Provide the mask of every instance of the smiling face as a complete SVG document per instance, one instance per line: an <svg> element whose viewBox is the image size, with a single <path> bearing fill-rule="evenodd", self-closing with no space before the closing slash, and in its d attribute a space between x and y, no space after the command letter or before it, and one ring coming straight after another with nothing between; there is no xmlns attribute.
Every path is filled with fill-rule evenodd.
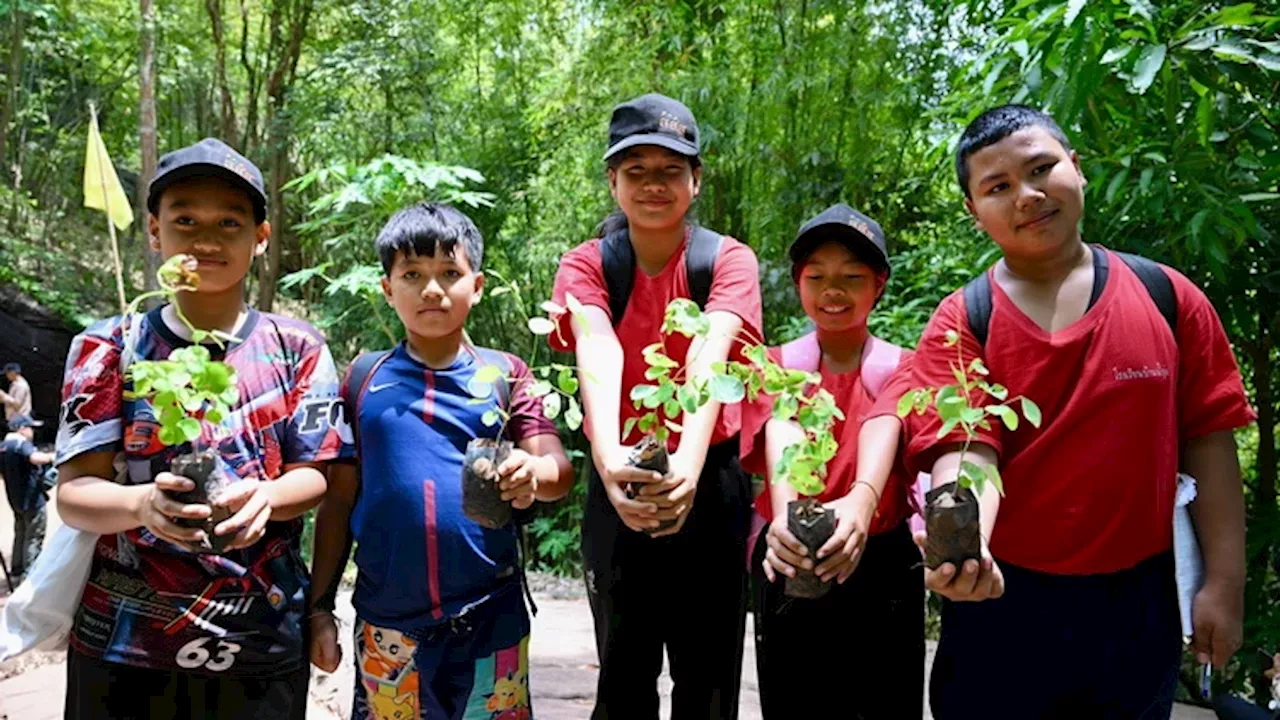
<svg viewBox="0 0 1280 720"><path fill-rule="evenodd" d="M632 227L652 231L673 230L681 226L692 202L699 192L701 168L694 168L690 158L658 146L644 145L627 150L624 159L615 167L610 167L608 171L611 193Z"/></svg>
<svg viewBox="0 0 1280 720"><path fill-rule="evenodd" d="M969 197L964 203L982 231L987 232L1006 255L1029 259L1053 256L1061 252L1064 245L1079 241L1079 222L1083 213L1085 180L1081 172L1077 154L1068 151L1044 127L1028 126L968 157L969 181Z"/></svg>
<svg viewBox="0 0 1280 720"><path fill-rule="evenodd" d="M805 313L822 330L833 333L844 332L865 326L870 312L884 286L885 276L859 260L847 246L836 240L821 245L808 256L797 278L800 300Z"/></svg>
<svg viewBox="0 0 1280 720"><path fill-rule="evenodd" d="M452 252L443 251L438 244L434 255L419 254L406 250L399 251L387 275L382 280L382 287L386 300L393 308L410 334L426 339L440 339L460 332L472 307L480 300L484 283L484 275L473 271L462 245L457 244Z"/></svg>
<svg viewBox="0 0 1280 720"><path fill-rule="evenodd" d="M164 190L157 208L158 214L150 216L149 225L152 249L161 253L163 260L179 253L190 254L197 259L200 278L198 293L217 294L239 286L247 274L253 259L266 251L270 235L270 223L255 224L253 206L246 192L228 181L215 177L198 177L176 182Z"/></svg>

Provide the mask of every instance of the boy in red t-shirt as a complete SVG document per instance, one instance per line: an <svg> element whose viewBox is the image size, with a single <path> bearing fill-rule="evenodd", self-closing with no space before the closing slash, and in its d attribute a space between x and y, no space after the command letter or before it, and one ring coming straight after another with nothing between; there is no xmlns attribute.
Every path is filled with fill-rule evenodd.
<svg viewBox="0 0 1280 720"><path fill-rule="evenodd" d="M1194 645L1199 662L1222 666L1241 643L1244 570L1244 522L1242 487L1232 430L1255 420L1221 322L1203 293L1178 272L1160 265L1176 299L1176 322L1167 319L1129 259L1081 240L1084 182L1077 155L1052 117L1025 106L1010 105L986 111L969 125L958 144L956 166L968 211L1001 249L1004 257L988 270L990 309L987 326L974 329L963 291L952 293L935 311L915 354L916 383L937 387L952 382L956 348L943 346L946 332L959 331L965 364L979 356L1011 397L1026 396L1043 407L1043 427L982 431L968 458L1001 467L1006 495L1002 499L990 486L980 498L983 559L926 571L926 585L946 598L930 693L935 718L1034 718L1068 714L1075 717L1168 718L1177 681L1181 648L1171 546L1176 475L1180 469L1199 479L1199 498L1192 507L1205 562L1205 583L1194 602ZM907 463L932 473L935 486L957 476L958 432L938 439L936 417L911 432Z"/></svg>
<svg viewBox="0 0 1280 720"><path fill-rule="evenodd" d="M689 376L709 373L712 363L728 358L735 336L759 337L762 309L756 257L750 248L730 238L709 234L718 247L708 287L689 269L692 250L705 248L706 230L694 227L686 215L701 186L697 124L688 108L671 98L651 93L618 106L612 114L606 158L610 188L621 210L608 218L593 239L564 254L556 277L554 297L562 306L570 293L586 308L587 328L565 316L551 341L556 350L573 351L581 369L586 434L592 445L592 463L582 529L583 553L601 668L594 717L657 718L659 706L657 685L665 645L674 683L673 717L736 718L746 605L745 541L750 515L750 484L738 461L739 408L712 402L679 421L684 430L670 437L670 472L666 477L627 466L629 446L640 439L639 433L620 435L626 419L639 415L628 398L633 387L646 381L642 349L662 341L668 356L688 364ZM698 343L659 332L667 304L677 298L695 298L702 286L712 332ZM619 246L635 259L622 279L604 270ZM617 313L609 289L620 279L632 281L628 303ZM633 484L645 486L633 499L624 489ZM672 528L654 533L663 520L676 522Z"/></svg>
<svg viewBox="0 0 1280 720"><path fill-rule="evenodd" d="M890 271L884 235L877 222L841 203L806 222L791 245L792 272L804 311L816 327L815 332L769 352L770 358L786 367L821 373L822 387L831 393L845 417L833 429L840 450L827 467L824 491L816 498L836 513L837 531L813 557L788 529L787 506L798 494L787 483L770 483L754 505L768 527L754 544L752 560L756 647L761 705L764 717L823 717L920 718L923 710L924 600L920 555L906 522L912 511L908 495L911 482L898 456L902 425L895 414L897 401L913 380L908 352L869 335L866 321L886 286ZM802 439L802 430L795 422L772 419L774 398L763 394L743 409L742 452L746 470L769 477L786 447ZM820 579L836 584L818 599L785 598L780 576L794 577L798 568L815 570ZM855 649L839 663L810 662L818 645ZM804 686L822 691L796 692ZM831 691L847 684L848 691Z"/></svg>

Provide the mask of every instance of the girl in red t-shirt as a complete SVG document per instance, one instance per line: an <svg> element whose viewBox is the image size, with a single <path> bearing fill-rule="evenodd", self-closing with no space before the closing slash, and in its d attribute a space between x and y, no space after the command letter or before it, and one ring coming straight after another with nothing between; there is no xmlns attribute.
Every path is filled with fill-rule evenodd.
<svg viewBox="0 0 1280 720"><path fill-rule="evenodd" d="M627 466L630 446L640 440L639 433L621 434L627 420L638 415L629 398L632 387L647 381L642 349L663 342L668 357L687 362L689 375L708 373L713 362L727 359L736 334L759 337L761 305L756 258L748 246L691 225L688 211L701 186L697 125L687 107L672 99L652 93L618 106L612 116L607 160L610 189L620 208L589 241L566 253L557 272L554 296L564 306L570 294L584 307L585 326L566 314L550 341L556 349L574 352L581 368L585 431L593 451L582 530L584 562L601 666L594 717L658 718L658 684L664 646L671 663L673 717L732 719L737 715L747 587L743 558L750 515L750 483L739 462L740 408L712 403L678 421L683 429L669 440L670 471L666 477ZM681 336L664 336L660 330L667 304L678 297L699 300L711 323L711 332L700 349ZM644 488L631 495L627 487Z"/></svg>
<svg viewBox="0 0 1280 720"><path fill-rule="evenodd" d="M923 576L919 554L908 527L911 481L897 456L902 426L895 414L897 400L911 383L910 353L869 335L867 319L890 275L883 233L877 223L841 203L807 221L789 249L802 308L817 328L814 333L770 351L771 358L787 367L822 373L822 387L831 392L846 418L834 427L840 450L827 467L824 491L816 498L836 513L837 533L813 555L788 529L787 506L798 494L786 483L770 483L756 501L758 536L753 534L752 555L756 650L761 704L764 717L921 717L923 704ZM794 422L772 419L772 398L763 395L743 410L742 462L749 471L770 475L786 446L801 439L802 431ZM804 599L785 597L782 576L795 577L799 569L812 570L831 587L822 598ZM821 650L840 649L840 663L820 660Z"/></svg>

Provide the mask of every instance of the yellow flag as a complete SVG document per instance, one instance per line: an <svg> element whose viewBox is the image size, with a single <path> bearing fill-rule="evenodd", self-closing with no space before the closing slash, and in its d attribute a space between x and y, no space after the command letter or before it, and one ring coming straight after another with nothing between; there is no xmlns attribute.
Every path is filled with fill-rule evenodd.
<svg viewBox="0 0 1280 720"><path fill-rule="evenodd" d="M123 230L131 224L134 218L133 208L110 161L107 151L100 135L95 112L91 115L86 153L84 181L85 207L105 211L117 229Z"/></svg>

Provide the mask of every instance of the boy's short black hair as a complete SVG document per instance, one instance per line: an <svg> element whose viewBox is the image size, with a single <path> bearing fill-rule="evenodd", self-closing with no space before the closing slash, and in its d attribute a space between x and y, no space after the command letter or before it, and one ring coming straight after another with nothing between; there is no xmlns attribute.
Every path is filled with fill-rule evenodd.
<svg viewBox="0 0 1280 720"><path fill-rule="evenodd" d="M482 265L484 247L482 237L474 222L466 215L448 204L420 203L402 209L395 213L381 230L374 243L385 273L389 275L397 257L401 252L434 257L437 247L450 254L455 254L460 245L472 270L478 273Z"/></svg>
<svg viewBox="0 0 1280 720"><path fill-rule="evenodd" d="M967 126L958 143L955 161L957 179L966 198L970 198L968 159L977 152L1004 139L1017 131L1034 126L1042 127L1063 146L1068 153L1072 151L1072 147L1064 132L1050 115L1029 106L1017 104L1008 104L984 111Z"/></svg>

